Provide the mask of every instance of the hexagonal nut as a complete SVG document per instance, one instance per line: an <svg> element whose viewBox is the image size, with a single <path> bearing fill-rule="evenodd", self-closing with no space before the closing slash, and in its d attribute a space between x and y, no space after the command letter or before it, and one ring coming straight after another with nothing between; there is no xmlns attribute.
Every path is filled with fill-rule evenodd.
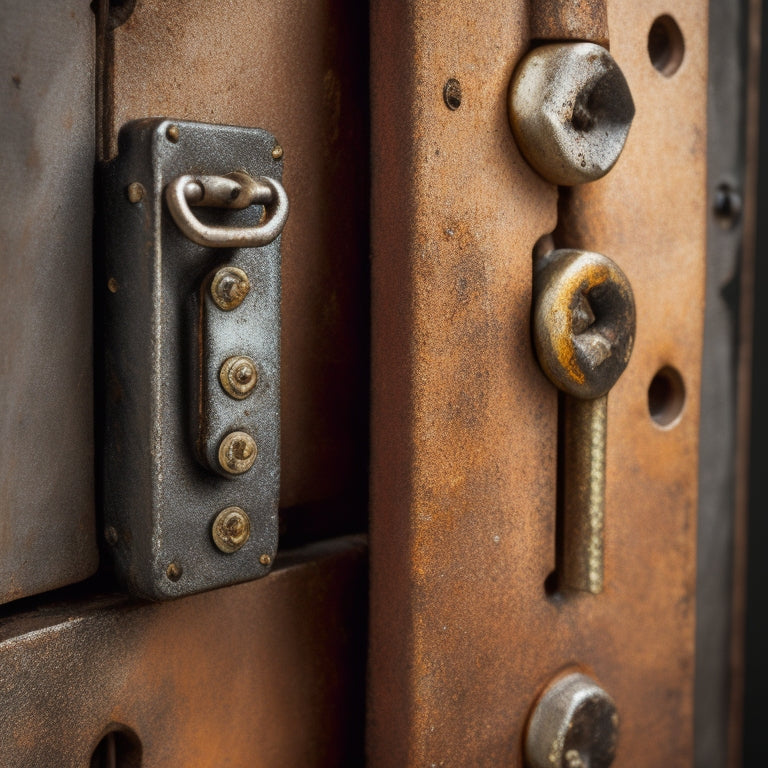
<svg viewBox="0 0 768 768"><path fill-rule="evenodd" d="M628 84L616 62L607 50L593 43L580 42L543 45L532 50L519 63L512 78L508 98L509 119L515 138L524 157L545 179L557 185L570 186L599 179L613 167L623 150L635 112L634 104Z"/></svg>
<svg viewBox="0 0 768 768"><path fill-rule="evenodd" d="M571 673L554 681L545 691L537 703L529 721L525 739L525 757L528 768L608 768L614 760L618 736L618 716L615 704L607 692L588 676L580 673Z"/></svg>

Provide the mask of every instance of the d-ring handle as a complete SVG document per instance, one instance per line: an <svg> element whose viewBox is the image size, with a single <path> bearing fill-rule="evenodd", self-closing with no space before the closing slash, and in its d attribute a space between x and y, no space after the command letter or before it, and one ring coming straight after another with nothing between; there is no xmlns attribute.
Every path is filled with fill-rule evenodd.
<svg viewBox="0 0 768 768"><path fill-rule="evenodd" d="M245 174L239 173L227 177L182 175L170 182L166 188L166 201L174 221L187 238L202 246L224 248L249 248L267 245L279 236L287 218L289 206L287 194L281 184L274 179L265 176L252 179ZM253 227L223 227L204 224L192 212L189 203L241 208L246 206L234 202L242 198L239 187L247 179L248 187L251 193L247 205L256 203L265 205L265 216L263 222ZM216 199L223 191L232 194L232 203Z"/></svg>

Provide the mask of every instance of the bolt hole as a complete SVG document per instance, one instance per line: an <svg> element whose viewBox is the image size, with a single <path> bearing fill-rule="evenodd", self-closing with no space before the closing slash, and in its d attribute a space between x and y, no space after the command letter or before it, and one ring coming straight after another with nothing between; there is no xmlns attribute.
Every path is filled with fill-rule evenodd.
<svg viewBox="0 0 768 768"><path fill-rule="evenodd" d="M681 376L678 371L671 367L665 367L658 371L651 382L648 392L648 406L651 417L656 424L663 428L671 428L679 421L684 407L685 399L685 387Z"/></svg>
<svg viewBox="0 0 768 768"><path fill-rule="evenodd" d="M662 15L653 22L648 37L648 53L654 68L666 77L670 77L678 70L682 63L685 49L683 35L675 20L670 15Z"/></svg>
<svg viewBox="0 0 768 768"><path fill-rule="evenodd" d="M715 191L713 205L714 214L718 222L723 229L732 229L737 223L741 215L742 209L742 201L741 196L737 190L728 182L723 182L716 187Z"/></svg>
<svg viewBox="0 0 768 768"><path fill-rule="evenodd" d="M137 735L130 729L124 726L120 726L107 732L97 745L91 757L90 768L141 768L142 760L142 745Z"/></svg>
<svg viewBox="0 0 768 768"><path fill-rule="evenodd" d="M462 92L460 82L454 78L450 78L446 83L444 87L443 95L446 106L453 111L457 110L461 106L462 100Z"/></svg>

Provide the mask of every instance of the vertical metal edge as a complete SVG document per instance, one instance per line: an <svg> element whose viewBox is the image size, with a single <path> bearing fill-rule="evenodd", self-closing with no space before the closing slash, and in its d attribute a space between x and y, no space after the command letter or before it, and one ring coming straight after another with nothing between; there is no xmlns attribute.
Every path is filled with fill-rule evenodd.
<svg viewBox="0 0 768 768"><path fill-rule="evenodd" d="M745 162L745 141L756 114L750 115L748 78L752 53L743 49L746 30L753 29L748 1L710 0L708 134L707 165L708 191L706 307L702 369L697 580L696 668L695 675L695 763L698 768L740 765L740 757L734 752L741 737L733 730L742 688L739 678L743 644L739 636L744 588L739 561L744 550L742 498L747 455L743 449L745 421L740 413L750 397L744 390L744 334L749 325L751 284L749 251L754 229L750 214L754 194L749 190L751 169ZM744 213L732 223L715 215L716 191L721 182L729 184L744 201Z"/></svg>
<svg viewBox="0 0 768 768"><path fill-rule="evenodd" d="M737 391L736 414L734 549L733 584L731 615L730 670L731 674L728 767L739 768L743 765L745 686L745 645L747 598L748 520L750 461L750 444L752 425L752 375L755 308L755 272L758 207L758 171L760 128L760 99L763 17L762 0L742 0L746 15L746 100L744 136L745 146L744 203L737 358Z"/></svg>

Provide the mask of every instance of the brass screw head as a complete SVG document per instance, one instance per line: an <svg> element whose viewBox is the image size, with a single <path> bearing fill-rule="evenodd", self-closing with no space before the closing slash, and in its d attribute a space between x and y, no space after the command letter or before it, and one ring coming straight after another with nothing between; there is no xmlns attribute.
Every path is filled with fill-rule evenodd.
<svg viewBox="0 0 768 768"><path fill-rule="evenodd" d="M271 565L272 561L272 559L270 555L265 553L260 556L259 561L263 566L267 566Z"/></svg>
<svg viewBox="0 0 768 768"><path fill-rule="evenodd" d="M166 570L166 574L168 579L173 582L177 582L181 577L183 572L183 568L179 564L175 562L171 562L168 566Z"/></svg>
<svg viewBox="0 0 768 768"><path fill-rule="evenodd" d="M178 142L180 134L178 126L174 124L172 124L167 127L166 132L166 136L168 140L174 143Z"/></svg>
<svg viewBox="0 0 768 768"><path fill-rule="evenodd" d="M221 468L229 474L241 474L249 470L254 464L257 454L257 446L252 436L244 432L236 431L225 436L220 445L218 452L218 458Z"/></svg>
<svg viewBox="0 0 768 768"><path fill-rule="evenodd" d="M274 160L278 160L282 158L284 153L282 146L277 143L273 148L271 153Z"/></svg>
<svg viewBox="0 0 768 768"><path fill-rule="evenodd" d="M219 377L222 387L229 396L238 400L245 399L254 389L258 380L258 375L255 363L251 358L244 356L233 356L226 359L220 370Z"/></svg>
<svg viewBox="0 0 768 768"><path fill-rule="evenodd" d="M250 290L250 282L246 273L239 268L228 266L217 271L211 282L211 294L214 301L219 308L225 311L233 310L241 304Z"/></svg>
<svg viewBox="0 0 768 768"><path fill-rule="evenodd" d="M145 195L145 189L141 183L137 182L134 182L128 185L126 192L127 197L130 203L135 204L141 201Z"/></svg>
<svg viewBox="0 0 768 768"><path fill-rule="evenodd" d="M250 536L250 521L248 515L241 507L231 506L220 511L212 523L212 538L217 548L224 553L232 553L240 549L248 540Z"/></svg>

